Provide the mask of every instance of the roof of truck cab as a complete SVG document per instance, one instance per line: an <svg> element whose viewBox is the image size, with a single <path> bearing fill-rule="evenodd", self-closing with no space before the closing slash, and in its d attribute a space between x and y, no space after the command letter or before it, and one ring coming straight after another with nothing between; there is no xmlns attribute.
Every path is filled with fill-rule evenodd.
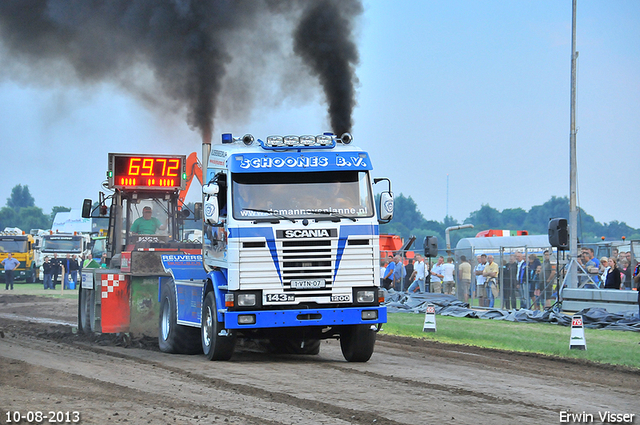
<svg viewBox="0 0 640 425"><path fill-rule="evenodd" d="M224 144L216 144L211 146L211 152L207 163L208 168L228 169L234 172L288 172L305 171L368 170L372 169L368 153L356 146L338 143L334 148L322 147L294 147L271 149L264 148L256 141L253 145L247 146L240 142Z"/></svg>

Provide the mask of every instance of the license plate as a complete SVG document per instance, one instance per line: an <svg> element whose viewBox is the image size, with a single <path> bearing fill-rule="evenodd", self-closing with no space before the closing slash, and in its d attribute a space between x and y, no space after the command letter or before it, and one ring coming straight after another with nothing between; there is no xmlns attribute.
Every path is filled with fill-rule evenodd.
<svg viewBox="0 0 640 425"><path fill-rule="evenodd" d="M324 288L326 287L326 283L324 279L314 279L312 280L291 280L290 284L292 289L311 289Z"/></svg>
<svg viewBox="0 0 640 425"><path fill-rule="evenodd" d="M291 294L287 294L282 293L278 294L266 294L266 302L290 302L295 301L295 295Z"/></svg>

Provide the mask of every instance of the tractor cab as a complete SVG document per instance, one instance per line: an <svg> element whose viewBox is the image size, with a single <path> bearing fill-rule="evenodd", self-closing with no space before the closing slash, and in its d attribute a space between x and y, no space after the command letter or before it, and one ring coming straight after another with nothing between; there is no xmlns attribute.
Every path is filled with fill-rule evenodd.
<svg viewBox="0 0 640 425"><path fill-rule="evenodd" d="M106 188L113 190L113 194L107 197L101 192L98 204L94 205L90 199L85 200L83 207L83 217L108 216L109 224L106 246L107 259L111 266L127 268L130 263L132 252L153 251L174 251L184 249L200 249L199 244L183 242L183 221L188 218L194 219L189 210L181 208L181 197L187 184L186 155L150 155L109 153ZM111 198L111 206L105 203Z"/></svg>

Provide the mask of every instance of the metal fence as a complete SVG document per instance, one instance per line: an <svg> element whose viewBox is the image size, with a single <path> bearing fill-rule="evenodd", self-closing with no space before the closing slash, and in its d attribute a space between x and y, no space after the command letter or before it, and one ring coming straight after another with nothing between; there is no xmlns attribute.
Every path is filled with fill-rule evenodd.
<svg viewBox="0 0 640 425"><path fill-rule="evenodd" d="M560 251L550 246L547 235L529 235L523 236L480 238L466 238L459 241L455 249L448 251L439 249L439 253L446 261L450 257L454 258L455 272L455 283L454 295L461 301L469 302L473 307L489 307L488 302L484 305L479 305L476 282L474 271L478 263L478 255L492 255L500 270L497 281L498 288L493 304L493 308L541 308L548 307L557 301L558 289L566 285L566 270L570 260L568 251ZM634 286L631 280L636 264L636 253L640 253L640 241L615 241L593 244L579 245L579 252L584 248L591 248L596 259L608 258L613 255L618 261L618 267L625 275L622 282L626 289L630 289ZM604 284L604 267L588 268L578 259L578 288L602 288ZM459 290L461 257L464 256L470 264L472 272L470 287L466 295ZM509 265L517 256L522 258L529 267L521 276L516 276L516 281L510 280ZM425 263L432 267L436 264L438 258L425 258ZM538 277L531 273L531 265L541 266ZM549 254L548 262L543 258L546 250ZM414 253L422 253L422 250L414 250ZM430 293L435 285L430 285Z"/></svg>

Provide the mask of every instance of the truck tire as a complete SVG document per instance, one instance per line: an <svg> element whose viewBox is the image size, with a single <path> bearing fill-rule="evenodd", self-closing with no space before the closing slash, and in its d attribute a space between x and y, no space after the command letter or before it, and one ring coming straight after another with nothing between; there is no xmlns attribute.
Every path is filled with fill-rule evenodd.
<svg viewBox="0 0 640 425"><path fill-rule="evenodd" d="M224 330L224 324L218 321L216 302L214 293L210 290L205 297L202 309L202 321L201 330L202 350L209 360L229 360L233 354L237 338L235 334L228 336L220 336L219 333Z"/></svg>
<svg viewBox="0 0 640 425"><path fill-rule="evenodd" d="M158 334L158 342L160 350L167 353L180 354L196 354L201 353L200 338L200 330L194 327L179 325L177 323L176 293L174 280L169 279L167 283L162 283L162 293L160 307Z"/></svg>
<svg viewBox="0 0 640 425"><path fill-rule="evenodd" d="M78 293L78 329L80 333L89 334L93 334L92 323L92 313L94 310L95 294L95 290L85 289L80 286Z"/></svg>
<svg viewBox="0 0 640 425"><path fill-rule="evenodd" d="M340 339L340 345L344 358L349 362L367 362L373 353L376 337L376 332L372 330L370 325L354 325L345 327L341 330Z"/></svg>
<svg viewBox="0 0 640 425"><path fill-rule="evenodd" d="M36 281L36 270L32 267L29 272L26 273L25 279L26 283L35 283Z"/></svg>

